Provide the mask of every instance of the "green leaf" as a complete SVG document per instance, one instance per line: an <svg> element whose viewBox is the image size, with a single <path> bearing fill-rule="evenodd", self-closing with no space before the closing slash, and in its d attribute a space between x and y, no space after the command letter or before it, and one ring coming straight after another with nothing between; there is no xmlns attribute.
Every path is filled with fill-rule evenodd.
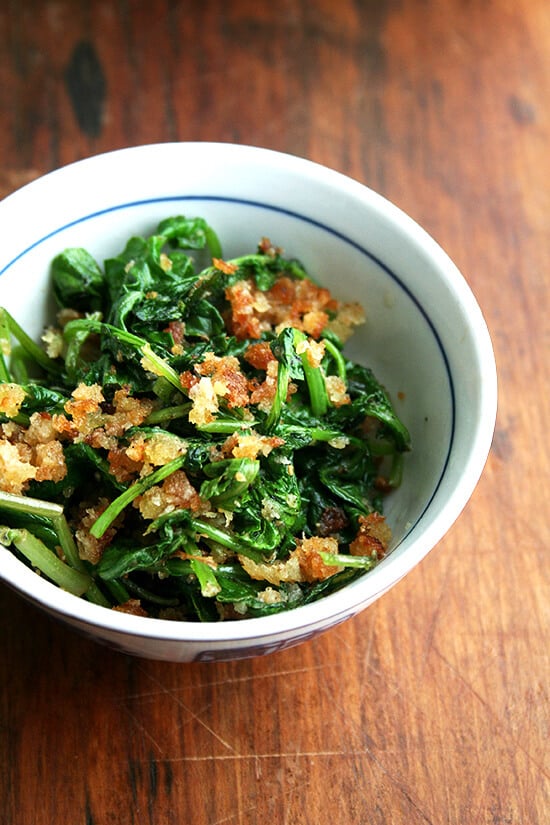
<svg viewBox="0 0 550 825"><path fill-rule="evenodd" d="M158 226L158 233L162 235L175 246L184 249L201 249L208 247L212 257L220 258L222 254L221 245L215 232L205 220L199 217L189 218L181 216L164 219Z"/></svg>
<svg viewBox="0 0 550 825"><path fill-rule="evenodd" d="M97 566L97 573L102 579L109 580L118 579L138 570L158 570L163 560L174 553L186 541L183 535L169 542L161 542L145 546L137 546L133 543L119 543L109 545L105 550L102 557Z"/></svg>
<svg viewBox="0 0 550 825"><path fill-rule="evenodd" d="M62 413L64 406L68 399L68 396L55 389L41 385L36 382L28 382L22 385L25 392L25 397L21 407L21 411L30 416L35 412L47 412L51 414Z"/></svg>
<svg viewBox="0 0 550 825"><path fill-rule="evenodd" d="M221 334L225 330L225 326L222 316L216 307L211 303L206 300L193 300L185 310L182 315L185 322L186 335L190 337L197 337L210 341L213 337Z"/></svg>
<svg viewBox="0 0 550 825"><path fill-rule="evenodd" d="M236 357L251 388L263 375L245 359L251 340L237 340L226 327L229 310L226 289L241 279L250 279L258 290L269 291L280 278L311 279L298 260L284 258L275 246L267 251L262 240L256 252L235 257L224 266L210 258L223 258L219 240L205 219L177 216L161 221L153 235L131 237L119 254L104 261L104 274L89 253L74 247L57 256L51 270L58 303L76 308L84 316L64 326L63 356L52 360L5 311L0 310L0 381L20 384L27 393L15 422L25 428L33 412L61 413L78 383L101 385L107 410L117 388L127 386L133 395L154 400L154 410L146 421L121 435L109 432L103 448L93 448L84 440L62 442L68 472L61 482L29 482L28 493L42 497L19 511L4 509L11 520L6 537L29 547L27 532L40 542L48 555L31 543L42 563L50 563L60 545L69 570L92 575L85 597L106 604L105 593L118 604L133 596L142 600L151 616L162 615L162 607L173 607L182 620L216 621L221 617L216 602L234 606L242 617L270 615L325 596L367 571L373 561L334 553L329 558L344 569L325 581L284 583L273 589L280 597L265 598L266 581L252 581L238 560L242 554L262 563L286 559L300 536L336 534L342 550L356 537L359 516L381 508L382 495L376 487L377 475L385 475L390 487L400 484L404 451L410 447L410 437L384 390L369 369L346 360L340 339L327 330L322 364L312 364L308 357L310 338L295 328L264 332L260 340L270 345L279 365L275 397L269 411L259 406L232 410L224 400L214 421L196 427L189 419L190 403L180 381L181 373L194 370L207 353ZM158 433L186 442L181 456L129 485L116 481L109 459L109 449L123 449L137 436L146 439ZM129 504L181 467L194 487L218 512L199 516L188 509L176 509L148 522ZM101 538L119 516L118 529L97 566L81 561L61 505L70 513L82 512L80 505L106 498L109 504L90 529L92 537ZM275 435L283 441L257 459L214 458L230 454L230 437L253 429L260 435ZM333 407L327 393L325 376L338 375L347 386L351 403ZM214 567L202 559L205 552L224 563ZM31 377L38 369L48 376L36 382ZM365 433L365 418L379 422ZM289 395L290 381L297 389Z"/></svg>
<svg viewBox="0 0 550 825"><path fill-rule="evenodd" d="M109 324L103 323L95 319L90 318L74 320L68 323L65 328L65 335L70 342L74 336L79 337L81 333L95 333L114 339L118 345L128 347L133 354L139 354L142 368L158 376L162 376L179 391L183 391L179 378L179 374L172 368L167 359L163 358L154 351L148 341L144 339Z"/></svg>
<svg viewBox="0 0 550 825"><path fill-rule="evenodd" d="M362 423L367 416L377 419L383 424L395 440L397 448L404 451L410 449L410 435L407 429L396 413L387 393L369 368L348 362L346 371L348 388L352 404L344 405L333 413L333 421L339 423L342 429L349 429Z"/></svg>
<svg viewBox="0 0 550 825"><path fill-rule="evenodd" d="M105 283L103 273L95 260L87 250L80 248L69 248L54 258L51 265L51 274L54 296L59 306L66 307L81 311L94 311L102 309L105 297Z"/></svg>

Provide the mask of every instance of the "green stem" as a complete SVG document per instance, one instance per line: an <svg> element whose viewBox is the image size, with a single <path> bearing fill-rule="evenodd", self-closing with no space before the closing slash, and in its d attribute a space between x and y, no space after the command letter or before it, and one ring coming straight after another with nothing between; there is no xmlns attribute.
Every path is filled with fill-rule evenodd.
<svg viewBox="0 0 550 825"><path fill-rule="evenodd" d="M180 392L184 392L179 375L166 361L155 353L148 342L144 342L140 349L143 356L142 365L147 370L152 371L155 375L163 377Z"/></svg>
<svg viewBox="0 0 550 825"><path fill-rule="evenodd" d="M0 492L0 508L10 511L45 517L51 521L57 536L63 554L69 566L87 576L85 565L79 556L72 534L65 517L63 510L59 505L41 500ZM93 580L92 578L85 594L89 601L108 607L111 605L103 595Z"/></svg>
<svg viewBox="0 0 550 825"><path fill-rule="evenodd" d="M12 543L19 551L34 567L38 569L49 579L65 590L79 596L83 595L89 588L92 581L89 575L70 567L60 559L42 542L25 529L13 529L6 526L0 526L0 542L8 547Z"/></svg>
<svg viewBox="0 0 550 825"><path fill-rule="evenodd" d="M243 553L243 545L233 536L202 519L194 519L192 522L193 527L197 533L208 538L225 547L237 553Z"/></svg>
<svg viewBox="0 0 550 825"><path fill-rule="evenodd" d="M190 563L193 572L196 576L200 585L201 593L204 597L214 597L221 591L221 587L217 581L214 572L210 566L199 558L191 558Z"/></svg>
<svg viewBox="0 0 550 825"><path fill-rule="evenodd" d="M403 454L396 452L393 456L388 480L388 484L393 488L398 488L402 482L404 459Z"/></svg>
<svg viewBox="0 0 550 825"><path fill-rule="evenodd" d="M141 600L145 600L162 607L173 607L179 605L179 600L174 597L169 597L161 596L154 592L144 587L137 584L128 578L126 581L126 586L131 595Z"/></svg>
<svg viewBox="0 0 550 825"><path fill-rule="evenodd" d="M101 538L112 523L125 508L130 503L136 498L148 489L166 478L182 466L185 460L186 456L179 456L142 479L136 482L110 503L106 509L98 518L92 526L89 533L96 538Z"/></svg>
<svg viewBox="0 0 550 825"><path fill-rule="evenodd" d="M226 434L230 435L239 430L248 430L254 427L257 422L253 420L251 421L238 421L234 419L228 419L218 418L212 422L205 424L197 425L196 429L201 432L219 434Z"/></svg>
<svg viewBox="0 0 550 825"><path fill-rule="evenodd" d="M286 399L288 390L289 378L290 373L288 367L279 360L277 376L277 389L269 412L265 424L265 430L269 433L276 425L281 417L282 407Z"/></svg>
<svg viewBox="0 0 550 825"><path fill-rule="evenodd" d="M395 454L395 444L391 441L387 439L378 439L368 439L367 442L368 449L372 456L381 457Z"/></svg>
<svg viewBox="0 0 550 825"><path fill-rule="evenodd" d="M20 346L13 349L10 361L11 372L15 383L22 384L27 384L29 380L27 365L24 356L24 348Z"/></svg>
<svg viewBox="0 0 550 825"><path fill-rule="evenodd" d="M109 608L112 606L108 599L105 597L93 579L92 578L90 585L88 589L84 595L87 600L100 606Z"/></svg>
<svg viewBox="0 0 550 825"><path fill-rule="evenodd" d="M143 423L146 425L157 424L181 418L187 414L191 408L191 404L188 403L184 404L167 407L152 412Z"/></svg>
<svg viewBox="0 0 550 825"><path fill-rule="evenodd" d="M58 374L62 371L61 365L57 363L47 355L45 351L33 341L30 337L20 326L5 308L0 308L0 329L4 334L2 334L3 344L2 350L6 354L10 354L5 352L5 340L4 336L6 328L10 332L13 337L17 339L21 346L30 357L40 366L48 372Z"/></svg>
<svg viewBox="0 0 550 825"><path fill-rule="evenodd" d="M59 539L59 543L66 558L71 566L83 572L84 566L78 554L75 543L63 512L63 508L59 505L39 499L7 493L0 491L0 509L43 517L51 521Z"/></svg>
<svg viewBox="0 0 550 825"><path fill-rule="evenodd" d="M123 604L129 600L130 596L124 585L122 585L120 581L116 579L104 580L104 584L115 600L119 604Z"/></svg>
<svg viewBox="0 0 550 825"><path fill-rule="evenodd" d="M314 427L310 429L312 441L317 441L328 442L338 438L346 438L350 441L350 437L340 431L326 430L319 428Z"/></svg>
<svg viewBox="0 0 550 825"><path fill-rule="evenodd" d="M307 351L304 351L300 356L309 392L312 411L316 418L320 418L326 414L329 405L329 401L323 374L320 367L313 367L309 361ZM294 340L295 348L301 341L307 341L307 337L300 331L294 330Z"/></svg>
<svg viewBox="0 0 550 825"><path fill-rule="evenodd" d="M357 556L341 554L335 554L323 551L319 551L319 554L325 564L330 565L357 568L368 570L375 566L377 560L376 556Z"/></svg>
<svg viewBox="0 0 550 825"><path fill-rule="evenodd" d="M59 515L52 517L52 522L58 536L61 547L65 557L70 565L74 568L79 570L85 573L85 567L79 555L73 536L63 512Z"/></svg>
<svg viewBox="0 0 550 825"><path fill-rule="evenodd" d="M4 356L0 350L0 383L11 383L11 376L6 366Z"/></svg>
<svg viewBox="0 0 550 825"><path fill-rule="evenodd" d="M327 338L323 338L326 350L335 362L338 376L345 381L347 376L346 369L346 362L341 352L335 344Z"/></svg>
<svg viewBox="0 0 550 825"><path fill-rule="evenodd" d="M12 383L12 377L6 363L6 359L11 355L11 337L7 319L7 313L3 310L0 309L0 383Z"/></svg>

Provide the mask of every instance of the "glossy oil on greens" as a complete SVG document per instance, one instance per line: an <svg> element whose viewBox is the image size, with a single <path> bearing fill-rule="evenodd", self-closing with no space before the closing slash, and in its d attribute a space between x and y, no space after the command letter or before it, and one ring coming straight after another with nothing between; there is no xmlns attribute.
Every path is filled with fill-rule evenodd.
<svg viewBox="0 0 550 825"><path fill-rule="evenodd" d="M327 326L316 337L323 345L321 361L308 356L309 335L297 326L265 327L253 339L234 334L227 291L240 281L267 295L282 276L292 282L315 279L295 260L263 241L256 251L225 262L216 232L202 219L177 216L162 221L153 235L132 237L118 256L99 263L83 248L63 250L51 263L51 288L63 322L53 320L56 351L34 343L7 310L0 310L0 385L21 388L24 396L16 411L0 407L0 421L6 441L25 431L36 415L70 422L67 406L77 386L100 386L103 400L96 413L110 411L115 393L123 387L128 397L149 402L148 415L136 425L130 424L99 448L90 436L60 436L67 471L61 480L30 480L16 496L0 492L0 540L28 564L60 587L106 607L137 605L139 615L190 621L213 621L262 616L306 604L367 573L377 563L377 556L348 553L363 517L382 512L384 496L400 483L404 454L410 447L409 433L370 368L348 361L339 336ZM269 404L234 405L221 388L215 412L206 420L193 420L193 388L205 357L235 358L248 388L260 385L266 374L246 358L250 345L264 343L277 364ZM333 552L320 551L320 559L335 571L321 578L272 582L249 574L246 559L258 566L284 564L302 540L317 536L333 538ZM128 474L113 472L113 457L132 444L162 438L175 447L169 460ZM204 507L172 506L146 519L136 505L171 478L185 478ZM101 552L93 562L79 551L84 503L103 502L87 531ZM251 432L270 447L248 455L234 454L228 446ZM337 376L346 392L345 403L334 403L326 381Z"/></svg>

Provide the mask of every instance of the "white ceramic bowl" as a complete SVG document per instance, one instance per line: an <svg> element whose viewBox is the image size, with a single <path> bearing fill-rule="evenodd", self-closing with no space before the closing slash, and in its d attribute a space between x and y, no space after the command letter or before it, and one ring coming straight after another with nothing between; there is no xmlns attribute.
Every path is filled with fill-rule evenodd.
<svg viewBox="0 0 550 825"><path fill-rule="evenodd" d="M87 635L126 652L145 657L177 661L229 659L262 654L300 642L348 618L372 603L408 573L446 533L465 506L483 470L492 438L496 412L496 370L490 338L482 314L465 280L441 248L412 219L379 195L347 177L309 161L263 149L228 144L176 143L124 149L74 163L32 182L0 203L0 301L37 340L52 309L48 284L49 262L67 246L85 246L100 261L121 249L130 235L152 231L160 219L177 214L204 216L219 233L226 258L253 250L263 235L284 248L287 255L300 258L313 275L342 299L360 300L367 309L368 322L349 343L348 355L371 366L387 387L412 435L413 451L407 456L403 485L386 500L385 511L394 533L393 550L375 569L342 590L309 605L274 616L211 624L185 623L138 617L106 609L68 594L33 573L6 548L0 547L0 578L26 598Z"/></svg>

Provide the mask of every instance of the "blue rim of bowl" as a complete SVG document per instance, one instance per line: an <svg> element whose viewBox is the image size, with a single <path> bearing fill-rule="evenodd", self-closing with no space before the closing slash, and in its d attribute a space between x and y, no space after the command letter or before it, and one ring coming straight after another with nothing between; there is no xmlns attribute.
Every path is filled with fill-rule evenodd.
<svg viewBox="0 0 550 825"><path fill-rule="evenodd" d="M189 194L187 195L172 195L132 201L107 207L80 217L61 226L41 237L19 253L0 270L0 278L19 260L46 241L68 229L100 216L115 212L154 204L188 202L212 202L227 203L258 208L292 217L316 227L349 245L367 257L383 270L411 300L428 326L436 342L444 364L449 386L451 401L451 423L448 447L440 476L428 501L416 520L409 528L399 543L417 527L437 493L446 472L454 441L456 408L455 392L448 358L440 337L434 325L413 292L403 283L399 277L383 260L363 246L343 233L311 217L283 207L255 200L209 194ZM369 602L388 590L387 584L379 591L369 595ZM332 620L351 610L349 605L346 610L330 616ZM311 626L311 621L293 628L294 630ZM403 576L399 576L391 586ZM147 634L149 638L153 638L152 634Z"/></svg>

